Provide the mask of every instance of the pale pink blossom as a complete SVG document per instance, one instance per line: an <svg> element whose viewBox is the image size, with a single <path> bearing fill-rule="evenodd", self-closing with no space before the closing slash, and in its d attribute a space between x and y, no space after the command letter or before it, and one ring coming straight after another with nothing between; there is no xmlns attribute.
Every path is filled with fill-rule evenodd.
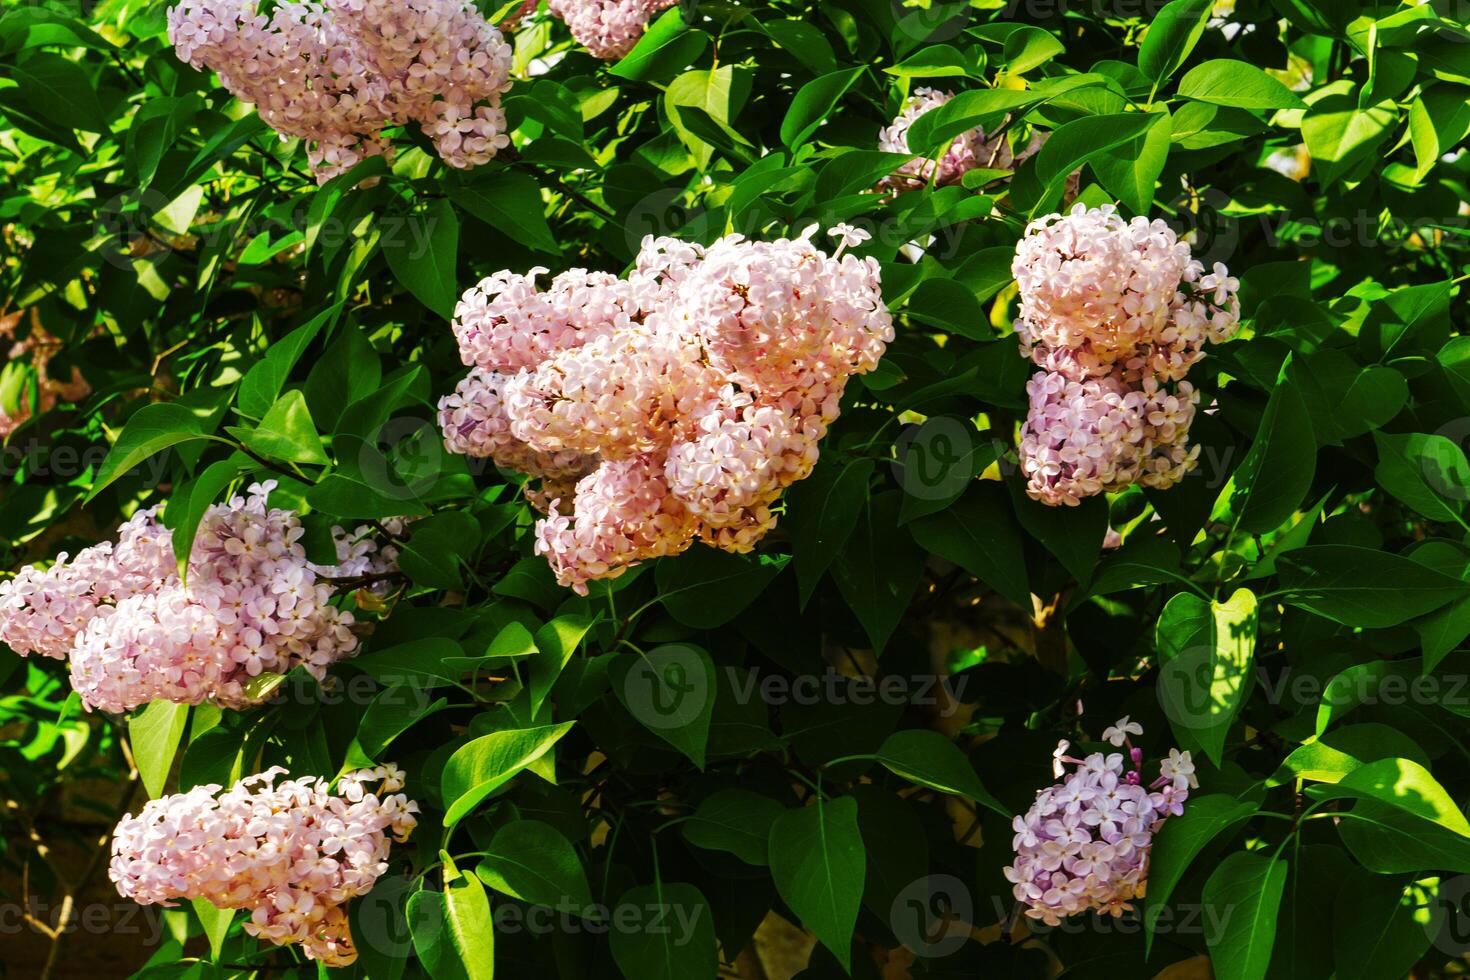
<svg viewBox="0 0 1470 980"><path fill-rule="evenodd" d="M584 594L590 581L614 577L641 560L680 552L697 540L728 551L747 552L776 524L773 507L786 487L810 474L849 377L873 370L893 337L892 319L883 303L878 262L840 253L863 233L839 225L839 254L830 256L811 243L809 234L773 242L751 242L732 234L707 247L667 238L647 238L627 279L578 270L555 278L546 290L537 290L534 278L498 273L466 293L454 323L462 357L475 370L440 406L447 449L494 460L542 481L528 496L547 516L537 527L537 553L546 555L561 582Z"/></svg>
<svg viewBox="0 0 1470 980"><path fill-rule="evenodd" d="M256 701L248 689L250 680L264 673L284 674L299 666L320 680L329 665L357 651L353 615L331 604L336 591L323 577L350 577L393 569L397 549L378 545L363 527L352 533L333 529L341 567L310 564L299 539L305 533L295 512L267 507L274 481L251 486L247 494L208 509L199 525L187 565L187 582L180 578L170 531L159 521L156 508L139 512L120 529L118 542L98 544L69 559L64 553L45 571L31 565L0 587L0 639L21 655L36 653L70 661L71 681L86 707L122 713L155 699L242 708Z"/></svg>
<svg viewBox="0 0 1470 980"><path fill-rule="evenodd" d="M609 61L618 60L627 54L644 34L647 23L659 12L675 5L678 0L548 0L548 10L566 23L575 40L596 58Z"/></svg>
<svg viewBox="0 0 1470 980"><path fill-rule="evenodd" d="M286 771L279 767L243 779L227 789L213 783L147 802L137 816L125 815L114 831L109 875L121 895L144 905L173 906L180 901L202 899L219 908L249 910L245 932L279 945L300 944L306 956L330 966L346 966L356 959L348 922L347 902L370 891L387 866L391 841L405 842L416 823L417 805L402 794L403 774L390 764L341 775L334 794L325 780L312 777L275 783Z"/></svg>
<svg viewBox="0 0 1470 980"><path fill-rule="evenodd" d="M416 122L448 165L459 168L479 166L509 144L500 98L508 90L512 51L499 32L466 0L282 0L263 13L255 0L182 0L168 12L168 32L180 60L216 71L223 86L243 101L254 103L263 120L276 131L308 141L308 155L319 182L344 172L367 157L391 154L383 129Z"/></svg>

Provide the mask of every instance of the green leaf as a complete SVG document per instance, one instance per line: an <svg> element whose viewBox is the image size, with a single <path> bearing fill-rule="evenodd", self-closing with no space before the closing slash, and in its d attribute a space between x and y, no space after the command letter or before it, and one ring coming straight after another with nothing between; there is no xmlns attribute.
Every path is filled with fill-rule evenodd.
<svg viewBox="0 0 1470 980"><path fill-rule="evenodd" d="M202 897L190 900L192 907L208 940L212 959L218 961L221 956L222 946L234 918L235 910L218 908Z"/></svg>
<svg viewBox="0 0 1470 980"><path fill-rule="evenodd" d="M811 805L785 813L772 824L769 841L770 866L778 893L800 920L829 950L845 970L850 971L851 944L865 878L866 855L857 820L857 803L849 796L830 801L818 797Z"/></svg>
<svg viewBox="0 0 1470 980"><path fill-rule="evenodd" d="M1024 550L1004 488L992 482L972 482L961 498L950 508L914 521L910 527L916 541L928 551L953 562L1023 608L1029 607L1031 591L1027 580Z"/></svg>
<svg viewBox="0 0 1470 980"><path fill-rule="evenodd" d="M691 31L685 27L682 9L677 7L664 13L649 26L632 50L607 70L614 76L636 81L643 81L672 76L696 61L708 45L710 36L701 31Z"/></svg>
<svg viewBox="0 0 1470 980"><path fill-rule="evenodd" d="M733 122L749 93L751 84L749 70L733 65L724 65L717 68L687 71L674 80L665 91L664 106L677 135L701 165L707 164L711 154L711 146L703 136L691 129L689 119L699 113L684 113L686 109L700 110L703 125L696 124L702 133L711 127L719 133L719 142L732 143L736 138L743 139L733 127Z"/></svg>
<svg viewBox="0 0 1470 980"><path fill-rule="evenodd" d="M1437 825L1462 837L1470 838L1470 824L1449 794L1427 769L1410 759L1383 759L1368 763L1346 774L1337 783L1316 785L1307 789L1308 794L1317 799L1334 799L1347 798L1372 800L1398 808L1413 816Z"/></svg>
<svg viewBox="0 0 1470 980"><path fill-rule="evenodd" d="M383 875L375 884L371 892L349 906L350 926L359 956L359 968L364 976L377 980L400 980L413 953L413 938L408 912L409 899L417 894L435 895L437 899L435 912L442 924L442 894L417 892L418 882L405 875ZM435 976L451 980L451 973L436 971Z"/></svg>
<svg viewBox="0 0 1470 980"><path fill-rule="evenodd" d="M444 910L448 936L467 980L494 980L494 929L489 900L478 878L474 875L460 872L448 854L441 851L445 878Z"/></svg>
<svg viewBox="0 0 1470 980"><path fill-rule="evenodd" d="M1005 68L1010 75L1022 74L1049 61L1055 56L1065 52L1065 45L1049 32L1033 25L1020 25L1007 34L1004 43Z"/></svg>
<svg viewBox="0 0 1470 980"><path fill-rule="evenodd" d="M1287 876L1287 864L1260 852L1238 851L1227 856L1210 876L1203 889L1203 900L1207 908L1229 909L1232 913L1217 931L1206 935L1215 977L1219 980L1264 980L1275 941L1278 916Z"/></svg>
<svg viewBox="0 0 1470 980"><path fill-rule="evenodd" d="M912 782L947 794L962 796L990 808L1003 816L1012 816L1010 809L999 802L985 789L965 755L952 741L938 732L928 729L902 729L886 737L877 754L878 761L891 771Z"/></svg>
<svg viewBox="0 0 1470 980"><path fill-rule="evenodd" d="M632 928L613 928L609 937L610 951L619 969L627 980L691 980L716 977L718 970L715 923L706 898L693 884L665 883L659 880L655 884L631 888L620 896L615 909L640 909L648 918Z"/></svg>
<svg viewBox="0 0 1470 980"><path fill-rule="evenodd" d="M738 555L697 545L679 557L660 559L656 567L655 577L660 599L670 614L681 623L699 629L713 629L730 621L754 601L781 569L781 565L751 556Z"/></svg>
<svg viewBox="0 0 1470 980"><path fill-rule="evenodd" d="M1389 136L1398 122L1398 114L1392 102L1363 108L1359 104L1357 91L1349 84L1340 91L1331 91L1314 102L1302 119L1301 132L1313 162L1313 171L1325 187L1362 165L1371 166L1370 159L1376 159L1378 149Z"/></svg>
<svg viewBox="0 0 1470 980"><path fill-rule="evenodd" d="M400 546L398 562L400 568L416 585L438 589L463 589L463 581L460 571L461 564L471 564L480 543L480 526L473 516L465 512L448 511L414 522L409 539Z"/></svg>
<svg viewBox="0 0 1470 980"><path fill-rule="evenodd" d="M379 356L362 330L356 324L349 324L342 329L335 340L312 366L303 389L313 417L325 431L333 432L345 409L353 403L376 394L382 383L382 370Z"/></svg>
<svg viewBox="0 0 1470 980"><path fill-rule="evenodd" d="M786 494L788 520L792 528L792 545L800 598L804 606L856 527L868 495L868 488L876 463L866 457L855 457L834 463L824 460L806 480L799 483Z"/></svg>
<svg viewBox="0 0 1470 980"><path fill-rule="evenodd" d="M1206 103L1257 110L1304 108L1304 102L1283 84L1253 65L1232 59L1217 59L1204 62L1189 71L1181 80L1178 90L1180 96Z"/></svg>
<svg viewBox="0 0 1470 980"><path fill-rule="evenodd" d="M860 67L835 71L817 78L803 85L792 100L780 128L782 143L792 150L802 144L820 127L840 99L866 70Z"/></svg>
<svg viewBox="0 0 1470 980"><path fill-rule="evenodd" d="M324 465L330 462L322 447L322 441L307 405L304 393L298 389L294 389L281 396L274 404L254 430L229 429L249 448L260 455L289 462Z"/></svg>
<svg viewBox="0 0 1470 980"><path fill-rule="evenodd" d="M396 278L411 294L432 311L447 320L451 318L459 293L456 271L459 242L459 223L453 206L448 199L439 198L431 201L421 214L380 219L381 240L380 245L388 265Z"/></svg>
<svg viewBox="0 0 1470 980"><path fill-rule="evenodd" d="M1058 559L1066 570L1082 585L1089 581L1101 553L1109 521L1107 500L1099 496L1086 499L1077 507L1049 507L1025 495L1022 478L1012 477L1007 482L1016 516L1024 529Z"/></svg>
<svg viewBox="0 0 1470 980"><path fill-rule="evenodd" d="M1258 619L1255 595L1248 589L1240 588L1224 603L1208 601L1191 592L1178 592L1165 606L1157 625L1158 646L1163 659L1158 682L1158 697L1176 733L1199 742L1216 766L1221 766L1227 733L1244 705L1252 682Z"/></svg>
<svg viewBox="0 0 1470 980"><path fill-rule="evenodd" d="M131 416L100 466L94 483L83 503L89 503L101 491L144 461L170 447L184 443L208 438L204 428L204 418L194 410L176 402L162 402L145 405Z"/></svg>
<svg viewBox="0 0 1470 980"><path fill-rule="evenodd" d="M820 27L800 20L779 20L757 21L753 19L749 21L772 38L776 43L799 59L812 75L821 75L836 69L836 59L831 45Z"/></svg>
<svg viewBox="0 0 1470 980"><path fill-rule="evenodd" d="M764 866L769 863L768 854L771 825L786 811L782 805L771 798L743 789L720 789L702 801L694 813L682 826L683 836L694 846L706 849L729 852L750 865Z"/></svg>
<svg viewBox="0 0 1470 980"><path fill-rule="evenodd" d="M441 779L442 796L448 805L444 823L446 827L452 827L490 794L547 753L572 727L572 721L561 724L495 732L476 738L457 749L446 762Z"/></svg>
<svg viewBox="0 0 1470 980"><path fill-rule="evenodd" d="M449 703L444 697L431 701L427 687L409 683L390 684L374 698L363 713L357 729L358 748L369 758L377 760L392 741L419 721L448 707Z"/></svg>
<svg viewBox="0 0 1470 980"><path fill-rule="evenodd" d="M12 60L7 66L9 76L17 83L20 94L36 113L71 128L93 133L104 133L108 130L107 117L98 98L96 85L81 65L59 54L50 52L35 52L18 63Z"/></svg>
<svg viewBox="0 0 1470 980"><path fill-rule="evenodd" d="M1449 342L1451 329L1450 307L1455 285L1447 281L1397 288L1373 305L1361 334L1367 339L1378 338L1383 358L1415 352L1429 353L1441 349Z"/></svg>
<svg viewBox="0 0 1470 980"><path fill-rule="evenodd" d="M1063 124L1053 132L1036 156L1036 176L1045 188L1059 188L1074 171L1112 149L1141 138L1162 117L1152 114L1135 112L1082 117Z"/></svg>
<svg viewBox="0 0 1470 980"><path fill-rule="evenodd" d="M1025 90L992 88L961 92L943 105L921 115L911 126L907 138L908 148L917 153L930 153L961 134L979 125L993 125L1008 113L1020 113L1060 95L1080 89L1107 84L1109 80L1101 74L1090 73L1037 80Z"/></svg>
<svg viewBox="0 0 1470 980"><path fill-rule="evenodd" d="M225 786L230 785L246 774L241 772L245 744L240 733L219 728L214 728L193 737L186 748L179 767L178 790L183 793L196 786L213 783Z"/></svg>
<svg viewBox="0 0 1470 980"><path fill-rule="evenodd" d="M1442 435L1417 433L1389 434L1374 431L1373 436L1380 458L1373 474L1379 484L1391 494L1429 519L1464 525L1461 515L1464 500L1470 493L1470 465L1459 445Z"/></svg>
<svg viewBox="0 0 1470 980"><path fill-rule="evenodd" d="M616 696L638 722L686 756L703 770L716 696L715 666L708 652L691 644L663 644L644 653L623 654L611 664L610 679Z"/></svg>
<svg viewBox="0 0 1470 980"><path fill-rule="evenodd" d="M237 403L241 411L252 418L261 418L272 408L292 371L304 352L322 328L335 323L344 305L339 302L270 346L264 358L253 366L246 374L240 385L237 396Z"/></svg>
<svg viewBox="0 0 1470 980"><path fill-rule="evenodd" d="M561 832L551 825L537 820L522 819L506 824L497 830L475 872L486 885L510 897L552 908L563 908L570 902L579 909L592 906L592 897L585 871L574 847Z"/></svg>
<svg viewBox="0 0 1470 980"><path fill-rule="evenodd" d="M1369 628L1385 628L1397 625L1470 594L1470 585L1402 556L1369 548L1346 545L1314 545L1287 552L1277 562L1286 602L1345 625Z"/></svg>
<svg viewBox="0 0 1470 980"><path fill-rule="evenodd" d="M978 77L979 71L973 60L949 44L935 44L923 47L897 64L883 69L885 73L900 77Z"/></svg>
<svg viewBox="0 0 1470 980"><path fill-rule="evenodd" d="M472 181L462 178L450 184L450 193L453 200L468 212L522 245L550 254L559 254L561 249L552 232L545 215L546 207L539 184L530 175L513 171L500 171L478 176Z"/></svg>
<svg viewBox="0 0 1470 980"><path fill-rule="evenodd" d="M190 706L156 699L130 717L128 724L128 734L135 763L144 786L150 797L155 799L162 796L187 723Z"/></svg>
<svg viewBox="0 0 1470 980"><path fill-rule="evenodd" d="M1357 803L1338 824L1339 835L1355 859L1370 871L1379 874L1396 874L1434 869L1470 874L1470 842L1460 835L1417 817L1399 807L1369 799Z"/></svg>
<svg viewBox="0 0 1470 980"><path fill-rule="evenodd" d="M177 488L164 512L164 524L172 529L171 541L180 578L187 583L187 569L197 531L205 513L218 499L223 491L244 472L254 466L243 454L233 453L230 458L212 463L195 479Z"/></svg>
<svg viewBox="0 0 1470 980"><path fill-rule="evenodd" d="M1171 0L1150 22L1138 55L1138 66L1142 73L1155 83L1166 81L1183 63L1202 36L1214 6L1213 0Z"/></svg>
<svg viewBox="0 0 1470 980"><path fill-rule="evenodd" d="M1443 156L1470 134L1470 100L1464 87L1450 84L1437 84L1425 88L1411 105L1408 118L1410 136L1416 159L1415 181L1422 181L1441 160Z"/></svg>
<svg viewBox="0 0 1470 980"><path fill-rule="evenodd" d="M556 617L536 631L534 641L537 652L529 667L530 704L533 716L539 713L552 688L594 622L588 617L573 614Z"/></svg>
<svg viewBox="0 0 1470 980"><path fill-rule="evenodd" d="M1233 478L1234 493L1230 503L1237 516L1236 524L1243 531L1262 533L1276 529L1295 513L1311 487L1316 467L1316 447L1310 417L1299 391L1292 381L1290 357L1282 367L1272 391L1252 445Z"/></svg>
<svg viewBox="0 0 1470 980"><path fill-rule="evenodd" d="M1166 110L1154 114L1153 120L1142 134L1091 159L1090 164L1103 186L1136 214L1148 214L1155 196L1155 188L1168 158L1172 134L1172 122Z"/></svg>
<svg viewBox="0 0 1470 980"><path fill-rule="evenodd" d="M1332 927L1338 980L1400 980L1413 974L1415 965L1428 949L1434 934L1416 919L1419 903L1411 892L1407 894L1403 880L1364 874L1355 869L1352 880L1338 890L1333 910Z"/></svg>
<svg viewBox="0 0 1470 980"><path fill-rule="evenodd" d="M863 627L876 653L880 654L907 609L922 576L925 556L898 527L898 513L901 503L900 491L887 491L871 498L835 565L834 576L840 592Z"/></svg>
<svg viewBox="0 0 1470 980"><path fill-rule="evenodd" d="M447 925L445 893L423 889L409 896L406 908L406 914L415 951L424 971L436 980L467 980L467 974L452 943Z"/></svg>
<svg viewBox="0 0 1470 980"><path fill-rule="evenodd" d="M1150 861L1145 913L1143 919L1147 934L1147 946L1151 949L1158 920L1157 910L1166 907L1175 887L1207 845L1223 832L1253 815L1258 809L1257 805L1225 794L1211 794L1191 797L1182 815L1167 817L1154 837Z"/></svg>

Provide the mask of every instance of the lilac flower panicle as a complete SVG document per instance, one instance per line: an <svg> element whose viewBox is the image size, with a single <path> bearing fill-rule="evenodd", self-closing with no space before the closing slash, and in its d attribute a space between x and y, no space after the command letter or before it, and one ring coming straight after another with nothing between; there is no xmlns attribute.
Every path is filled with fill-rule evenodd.
<svg viewBox="0 0 1470 980"><path fill-rule="evenodd" d="M285 674L299 665L320 680L329 665L357 651L353 614L331 604L336 589L322 578L375 574L395 568L396 548L378 545L366 528L333 530L340 566L324 567L310 563L299 540L305 531L295 513L267 506L274 481L250 486L246 495L209 508L200 522L187 566L187 584L179 577L170 531L159 521L157 508L141 511L121 527L118 542L95 545L70 558L63 554L46 570L31 565L0 587L0 639L21 655L36 654L69 660L72 683L87 708L123 713L155 699L238 708L254 703L246 688L251 678L267 673Z"/></svg>
<svg viewBox="0 0 1470 980"><path fill-rule="evenodd" d="M574 39L596 58L607 61L619 60L630 52L643 35L647 24L658 13L675 5L678 0L548 0L548 10L566 23Z"/></svg>
<svg viewBox="0 0 1470 980"><path fill-rule="evenodd" d="M1020 453L1029 496L1051 505L1074 505L1089 495L1120 490L1134 484L1163 489L1176 483L1195 466L1199 447L1188 447L1188 435L1200 396L1184 377L1204 355L1204 345L1230 339L1239 325L1238 281L1218 262L1209 273L1165 223L1138 217L1125 222L1110 205L1090 210L1079 204L1066 215L1053 214L1031 222L1012 262L1020 299L1016 330L1022 353L1044 369L1028 383L1030 411L1022 431Z"/></svg>
<svg viewBox="0 0 1470 980"><path fill-rule="evenodd" d="M262 119L280 134L307 140L309 159L320 183L345 172L367 157L391 154L383 129L416 122L448 165L463 169L482 165L509 144L501 98L509 88L512 48L471 2L460 0L281 0L265 15L255 0L182 0L168 12L168 32L179 58L198 68L211 68L234 96L255 105Z"/></svg>
<svg viewBox="0 0 1470 980"><path fill-rule="evenodd" d="M894 335L875 260L841 254L866 240L866 232L842 224L831 230L840 247L830 256L803 237L753 243L733 234L707 247L667 238L645 238L632 273L625 279L573 269L538 291L534 279L501 272L465 293L453 327L471 375L439 405L447 449L481 456L540 479L530 499L546 515L536 527L536 551L547 557L560 582L584 594L590 581L614 577L641 560L682 552L697 540L728 551L747 552L775 525L774 507L786 487L810 474L849 377L873 370Z"/></svg>
<svg viewBox="0 0 1470 980"><path fill-rule="evenodd" d="M247 909L246 932L279 945L300 944L306 956L330 966L346 966L356 959L348 921L347 902L370 891L388 866L390 842L405 842L416 823L417 805L402 794L403 774L390 764L344 774L331 791L327 781L313 777L275 783L286 771L279 767L241 780L227 789L211 784L147 802L137 816L129 814L118 823L113 836L109 875L121 895L144 905L173 906L180 901L202 899L222 909Z"/></svg>
<svg viewBox="0 0 1470 980"><path fill-rule="evenodd" d="M1054 927L1067 917L1089 911L1120 916L1145 895L1152 838L1165 819L1182 814L1190 790L1198 786L1189 752L1172 751L1160 764L1161 775L1146 787L1141 776L1142 752L1130 744L1129 734L1142 734L1142 727L1125 717L1104 733L1105 740L1118 747L1128 744L1128 757L1121 753L1093 753L1080 760L1068 755L1069 743L1062 740L1054 756L1054 772L1061 782L1040 792L1028 812L1013 819L1015 862L1003 871L1027 916Z"/></svg>

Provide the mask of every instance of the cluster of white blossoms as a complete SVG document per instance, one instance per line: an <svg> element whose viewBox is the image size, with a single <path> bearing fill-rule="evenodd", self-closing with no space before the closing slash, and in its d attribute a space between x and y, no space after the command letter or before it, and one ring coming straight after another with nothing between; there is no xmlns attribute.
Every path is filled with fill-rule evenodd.
<svg viewBox="0 0 1470 980"><path fill-rule="evenodd" d="M1199 450L1187 442L1199 395L1183 377L1204 354L1204 344L1228 340L1239 323L1238 281L1218 262L1209 273L1163 221L1137 217L1125 222L1110 205L1090 210L1079 204L1067 215L1053 214L1032 222L1018 246L1012 269L1021 301L1015 329L1024 354L1045 370L1028 382L1030 411L1022 432L1021 455L1029 495L1050 505L1075 505L1084 497L1137 484L1161 489L1173 485L1195 466Z"/></svg>
<svg viewBox="0 0 1470 980"><path fill-rule="evenodd" d="M343 172L369 156L390 154L391 148L381 134L385 128L415 122L434 143L441 158L452 167L470 168L487 162L509 143L500 98L508 88L513 49L468 0L281 0L263 12L256 0L183 0L168 13L169 36L181 61L217 72L223 85L238 98L255 104L262 118L277 132L307 140L310 160L319 182Z"/></svg>
<svg viewBox="0 0 1470 980"><path fill-rule="evenodd" d="M747 552L777 521L772 508L785 488L810 474L849 377L874 369L894 334L882 297L878 262L841 253L867 235L844 225L832 230L843 243L831 257L810 242L811 230L796 239L754 243L734 234L706 247L666 238L647 238L628 279L580 270L562 273L541 291L530 276L499 273L465 293L453 325L463 360L474 369L454 393L441 401L441 423L449 450L479 456L541 479L531 499L547 513L537 526L537 552L547 557L560 583L585 593L588 581L614 577L641 560L682 552L696 540L732 552Z"/></svg>
<svg viewBox="0 0 1470 980"><path fill-rule="evenodd" d="M1081 760L1068 756L1069 743L1063 739L1054 754L1054 774L1063 781L1040 792L1027 814L1013 818L1015 862L1004 871L1017 901L1026 906L1026 915L1054 927L1067 917L1090 910L1120 916L1145 894L1153 836L1166 818L1181 815L1190 790L1198 786L1190 753L1174 749L1160 763L1160 776L1145 787L1141 773L1143 752L1130 744L1129 735L1142 735L1142 727L1125 716L1103 733L1104 740L1119 748L1127 744L1129 769L1122 753L1094 753ZM1069 775L1065 766L1076 766Z"/></svg>
<svg viewBox="0 0 1470 980"><path fill-rule="evenodd" d="M155 699L241 708L254 703L246 685L262 673L284 674L299 665L321 680L328 665L356 651L352 614L331 604L336 589L322 577L341 577L341 568L312 565L298 539L305 533L295 513L266 506L274 481L251 486L247 495L210 508L201 520L187 566L187 583L180 578L170 530L160 522L157 507L140 511L121 527L117 543L105 542L85 549L70 559L64 552L48 567L27 566L0 587L0 639L16 652L70 660L71 683L87 707L122 713ZM338 553L350 575L391 567L395 551L379 547L363 527L352 533L334 529Z"/></svg>
<svg viewBox="0 0 1470 980"><path fill-rule="evenodd" d="M648 22L659 12L675 5L679 0L548 0L548 10L566 23L574 39L598 59L612 61L620 59L630 52L644 33Z"/></svg>
<svg viewBox="0 0 1470 980"><path fill-rule="evenodd" d="M287 771L279 767L241 780L226 790L214 783L147 802L137 816L126 815L115 828L109 874L121 895L141 904L172 906L176 901L201 899L221 909L248 909L245 932L279 945L300 944L306 956L330 966L347 966L356 959L348 919L347 902L370 891L386 869L391 841L404 842L416 824L417 805L402 794L403 774L392 764L343 774L332 793L326 780L310 777L274 784Z"/></svg>

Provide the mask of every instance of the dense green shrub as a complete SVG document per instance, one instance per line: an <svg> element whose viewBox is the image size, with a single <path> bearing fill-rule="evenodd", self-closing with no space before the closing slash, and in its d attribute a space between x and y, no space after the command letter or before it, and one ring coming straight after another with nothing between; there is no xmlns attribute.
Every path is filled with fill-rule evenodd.
<svg viewBox="0 0 1470 980"><path fill-rule="evenodd" d="M1220 979L1435 976L1462 972L1467 935L1470 532L1470 348L1461 334L1470 171L1470 40L1464 5L1259 0L694 3L664 11L623 59L595 60L543 6L509 29L512 87L501 98L511 145L479 167L452 169L416 123L388 129L394 148L318 185L303 147L174 53L159 0L11 3L0 16L0 325L14 349L0 377L4 429L0 527L7 577L108 540L135 513L162 503L163 538L186 557L206 508L269 478L272 506L298 512L306 557L334 566L333 526L354 530L397 562L325 577L360 646L324 671L250 672L241 704L152 702L128 714L86 710L62 660L0 653L0 930L48 940L52 959L0 952L11 976L50 975L99 940L147 977L305 977L324 967L246 933L247 916L183 901L151 936L120 929L105 854L58 854L160 796L269 770L328 780L376 762L401 766L419 824L372 890L350 904L359 976L775 977L776 916L816 938L801 977L1145 975L1206 955ZM849 380L813 471L775 503L776 527L744 555L696 544L574 593L535 551L537 513L517 471L446 449L436 407L465 375L450 322L460 293L500 270L628 274L645 237L790 239L846 223L871 236L846 251L876 262L895 333L880 363ZM1222 262L1239 281L1240 330L1193 366L1195 466L1174 486L1112 485L1070 507L1028 498L1018 447L1033 366L1018 352L1012 259L1030 221L1075 203L1166 221L1208 270ZM1127 714L1149 759L1187 749L1199 784L1154 841L1148 895L1120 919L1088 912L1049 926L1024 916L1012 892L1013 823L1053 781L1052 750L1111 751L1101 733ZM890 178L913 154L935 159L979 125L993 154L964 174ZM909 155L879 151L880 135L922 86L959 93L908 128Z"/></svg>

